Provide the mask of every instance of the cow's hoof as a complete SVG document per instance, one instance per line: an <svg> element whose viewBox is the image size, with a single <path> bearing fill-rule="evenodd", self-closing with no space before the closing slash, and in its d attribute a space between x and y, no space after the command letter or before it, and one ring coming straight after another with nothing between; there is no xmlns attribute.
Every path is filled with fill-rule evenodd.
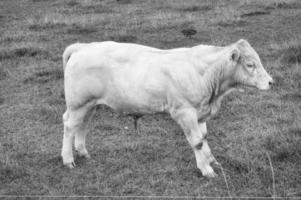
<svg viewBox="0 0 301 200"><path fill-rule="evenodd" d="M218 176L214 171L209 173L205 173L202 175L208 178L214 178Z"/></svg>
<svg viewBox="0 0 301 200"><path fill-rule="evenodd" d="M75 163L74 162L74 161L70 163L66 163L64 164L67 168L72 169L76 167Z"/></svg>
<svg viewBox="0 0 301 200"><path fill-rule="evenodd" d="M221 166L221 165L215 158L214 161L211 163L217 166Z"/></svg>
<svg viewBox="0 0 301 200"><path fill-rule="evenodd" d="M89 159L92 157L88 154L86 154L81 156L85 157L83 158Z"/></svg>
<svg viewBox="0 0 301 200"><path fill-rule="evenodd" d="M87 159L90 159L91 157L87 151L76 151L78 156L83 157Z"/></svg>

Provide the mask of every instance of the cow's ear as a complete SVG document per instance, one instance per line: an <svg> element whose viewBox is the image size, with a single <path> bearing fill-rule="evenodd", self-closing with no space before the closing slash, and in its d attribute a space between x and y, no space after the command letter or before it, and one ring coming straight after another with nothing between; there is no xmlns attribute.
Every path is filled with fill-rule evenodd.
<svg viewBox="0 0 301 200"><path fill-rule="evenodd" d="M239 49L236 48L232 50L231 55L231 60L235 62L239 62L238 61L240 57L240 54Z"/></svg>

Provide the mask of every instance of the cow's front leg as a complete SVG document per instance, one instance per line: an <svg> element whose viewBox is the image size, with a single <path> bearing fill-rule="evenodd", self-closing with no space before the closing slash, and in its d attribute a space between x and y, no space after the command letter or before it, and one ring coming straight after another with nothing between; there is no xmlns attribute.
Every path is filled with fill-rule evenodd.
<svg viewBox="0 0 301 200"><path fill-rule="evenodd" d="M215 160L211 153L211 151L205 138L206 134L206 131L204 131L204 125L199 126L197 117L197 113L195 109L193 108L184 108L186 109L181 109L173 110L171 113L172 118L181 126L185 134L188 141L193 149L194 153L195 153L197 166L201 171L203 175L203 176L210 177L214 177L217 175L209 164Z"/></svg>
<svg viewBox="0 0 301 200"><path fill-rule="evenodd" d="M204 143L200 144L199 148L205 152L205 155L206 153L208 158L209 156L210 163L213 163L219 165L219 164L211 152L211 148L210 150L208 143L207 138L208 131L207 133L207 127L206 122L202 122L204 123L199 123L199 128L203 135L204 135L203 142ZM204 149L202 148L200 147L204 147Z"/></svg>

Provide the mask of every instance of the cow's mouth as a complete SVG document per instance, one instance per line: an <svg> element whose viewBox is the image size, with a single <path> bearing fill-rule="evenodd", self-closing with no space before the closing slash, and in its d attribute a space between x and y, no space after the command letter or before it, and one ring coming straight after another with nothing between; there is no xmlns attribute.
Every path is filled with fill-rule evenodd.
<svg viewBox="0 0 301 200"><path fill-rule="evenodd" d="M238 84L237 83L234 87L236 90L242 93L243 93L247 90L253 90L256 89L254 90L258 89L256 86L252 85Z"/></svg>

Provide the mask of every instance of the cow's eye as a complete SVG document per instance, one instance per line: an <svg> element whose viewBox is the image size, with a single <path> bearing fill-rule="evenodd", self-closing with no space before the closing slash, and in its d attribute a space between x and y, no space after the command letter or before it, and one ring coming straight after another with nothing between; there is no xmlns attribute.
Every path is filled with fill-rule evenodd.
<svg viewBox="0 0 301 200"><path fill-rule="evenodd" d="M252 64L250 63L246 65L248 68L254 68L255 67L254 64Z"/></svg>

